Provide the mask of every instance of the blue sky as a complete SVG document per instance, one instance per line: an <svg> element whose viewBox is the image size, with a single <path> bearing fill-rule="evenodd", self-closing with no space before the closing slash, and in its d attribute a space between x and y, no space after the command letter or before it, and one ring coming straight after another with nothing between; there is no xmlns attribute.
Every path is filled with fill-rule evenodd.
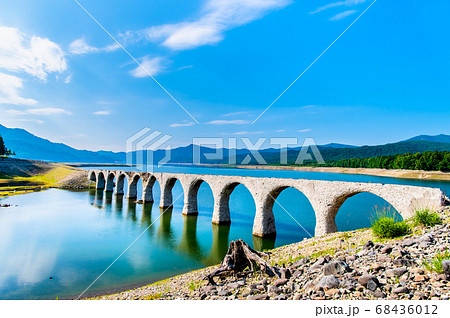
<svg viewBox="0 0 450 318"><path fill-rule="evenodd" d="M148 127L173 136L172 146L190 144L193 137L248 137L255 140L261 137L312 137L320 144L336 142L360 145L393 142L421 134L450 134L449 119L450 81L448 1L394 1L378 0L276 103L253 124L262 111L334 41L374 0L313 1L285 0L174 0L130 1L78 0L124 47L147 71L142 70L73 0L17 0L0 2L0 123L7 126L24 128L37 135L83 149L124 151L126 139L142 128ZM152 75L187 109L189 116L147 74Z"/></svg>

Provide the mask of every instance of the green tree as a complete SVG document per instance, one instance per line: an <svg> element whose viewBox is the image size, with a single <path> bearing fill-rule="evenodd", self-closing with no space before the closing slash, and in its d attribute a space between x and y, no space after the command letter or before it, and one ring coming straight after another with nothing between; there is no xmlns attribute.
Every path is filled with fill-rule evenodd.
<svg viewBox="0 0 450 318"><path fill-rule="evenodd" d="M0 156L3 156L7 154L7 149L4 143L2 136L0 136Z"/></svg>

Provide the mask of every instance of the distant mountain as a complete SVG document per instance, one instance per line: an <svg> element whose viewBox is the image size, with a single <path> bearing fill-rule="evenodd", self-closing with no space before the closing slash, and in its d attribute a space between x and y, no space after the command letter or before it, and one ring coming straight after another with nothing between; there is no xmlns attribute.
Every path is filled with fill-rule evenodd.
<svg viewBox="0 0 450 318"><path fill-rule="evenodd" d="M16 152L16 158L57 162L78 163L111 163L124 164L126 160L126 152L120 152L79 150L61 143L55 143L43 138L38 137L23 129L10 128L0 125L0 134L4 139L6 147ZM407 153L412 153L428 151L450 151L450 136L446 135L430 136L423 135L412 138L407 141L376 146L356 146L333 143L318 146L324 159L328 161L355 158L364 158ZM170 163L192 163L194 150L200 154L201 163L218 164L226 164L230 162L228 158L231 154L229 149L222 149L224 160L205 160L205 153L215 153L217 149L187 145L189 146L172 149ZM280 156L279 149L269 148L259 151L263 158L270 164L279 164ZM255 159L247 149L237 149L235 152L236 158L234 162L240 164L249 153L251 158L250 164L256 164ZM288 148L288 163L294 163L301 147ZM153 161L157 162L165 156L165 150L155 150L153 154ZM144 153L144 158L148 157Z"/></svg>
<svg viewBox="0 0 450 318"><path fill-rule="evenodd" d="M450 135L441 134L439 135L432 136L430 135L421 135L405 140L406 141L426 141L435 142L446 143L450 143Z"/></svg>
<svg viewBox="0 0 450 318"><path fill-rule="evenodd" d="M319 146L319 147L326 148L358 148L358 146L350 145L335 143L330 143L328 144L327 144Z"/></svg>
<svg viewBox="0 0 450 318"><path fill-rule="evenodd" d="M84 150L80 150L73 148L61 143L55 143L43 138L38 137L23 129L11 128L0 125L0 134L4 139L7 148L15 151L17 159L18 158L47 161L58 162L102 163L121 163L125 162L126 153L116 153L108 151L100 151L96 152Z"/></svg>

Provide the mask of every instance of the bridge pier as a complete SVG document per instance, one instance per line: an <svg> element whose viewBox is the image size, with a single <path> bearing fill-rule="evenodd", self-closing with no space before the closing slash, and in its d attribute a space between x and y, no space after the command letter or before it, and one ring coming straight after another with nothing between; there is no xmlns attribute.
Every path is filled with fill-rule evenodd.
<svg viewBox="0 0 450 318"><path fill-rule="evenodd" d="M128 197L130 199L136 199L137 197L137 183L135 183L131 182L128 186L127 198Z"/></svg>
<svg viewBox="0 0 450 318"><path fill-rule="evenodd" d="M124 193L124 185L125 175L122 174L117 177L117 181L115 193L117 195L123 195Z"/></svg>
<svg viewBox="0 0 450 318"><path fill-rule="evenodd" d="M275 237L276 233L275 220L272 209L271 207L264 206L263 201L259 202L256 202L256 211L253 226L253 235L260 237Z"/></svg>
<svg viewBox="0 0 450 318"><path fill-rule="evenodd" d="M115 185L114 180L114 174L110 173L107 177L106 182L106 187L105 191L108 192L113 192L114 190Z"/></svg>
<svg viewBox="0 0 450 318"><path fill-rule="evenodd" d="M96 189L101 190L103 190L105 187L105 179L103 174L101 173L100 172L97 176L96 185Z"/></svg>

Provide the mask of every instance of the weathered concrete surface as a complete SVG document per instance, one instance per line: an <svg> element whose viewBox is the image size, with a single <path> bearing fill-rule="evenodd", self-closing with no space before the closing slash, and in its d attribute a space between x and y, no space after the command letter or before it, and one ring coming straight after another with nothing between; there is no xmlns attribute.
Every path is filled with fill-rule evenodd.
<svg viewBox="0 0 450 318"><path fill-rule="evenodd" d="M121 171L93 170L89 173L89 179L96 182L97 188L112 191L115 185L117 194L123 194L124 179L128 179L128 198L137 198L137 182L142 178L144 191L142 200L149 203L154 201L152 187L157 180L160 185L161 191L160 208L166 208L171 207L174 201L181 199L172 197L172 189L176 181L179 180L183 189L184 197L183 215L194 215L198 214L197 205L197 193L202 182L206 182L211 188L214 198L214 206L212 222L216 224L227 224L231 222L229 207L230 196L235 187L240 184L244 185L250 192L255 202L256 210L253 226L253 235L264 236L276 235L275 220L272 210L275 200L284 189L291 187L300 191L308 198L315 212L316 218L315 236L318 236L337 231L335 218L339 209L347 199L359 193L367 192L379 196L388 202L401 214L404 219L411 217L417 209L426 208L436 210L444 204L444 195L440 189L434 188L400 185L373 183L331 181L279 178L242 177L238 176L207 175L133 172ZM117 186L113 181L117 179Z"/></svg>

